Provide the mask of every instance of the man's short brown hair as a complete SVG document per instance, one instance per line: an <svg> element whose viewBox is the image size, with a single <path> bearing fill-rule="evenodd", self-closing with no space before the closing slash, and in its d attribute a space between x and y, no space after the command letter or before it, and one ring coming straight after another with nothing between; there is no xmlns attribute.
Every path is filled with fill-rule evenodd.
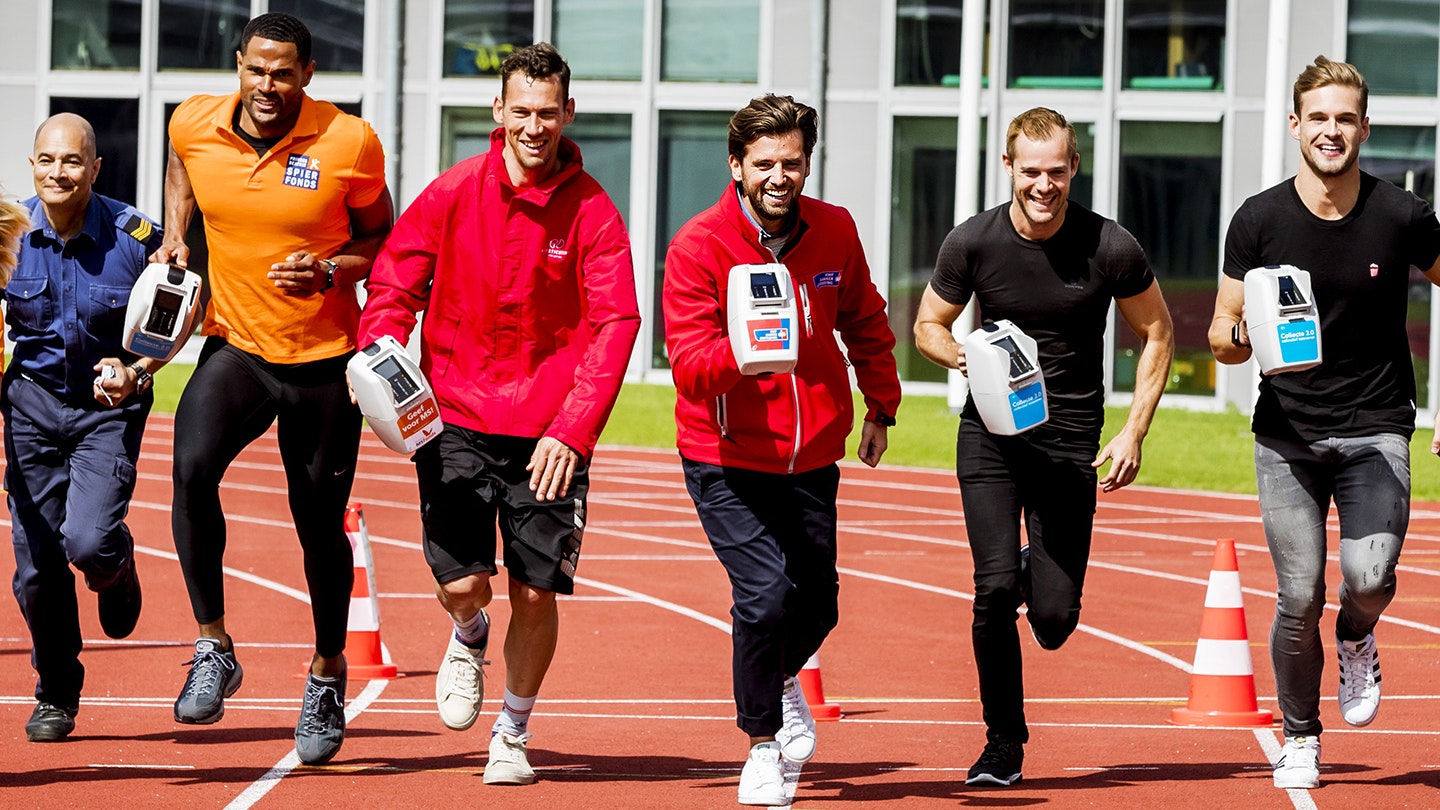
<svg viewBox="0 0 1440 810"><path fill-rule="evenodd" d="M747 146L763 136L779 137L797 130L801 133L806 159L809 160L818 138L818 113L814 108L796 101L793 97L770 94L754 99L731 117L728 132L728 149L731 156L742 162Z"/></svg>

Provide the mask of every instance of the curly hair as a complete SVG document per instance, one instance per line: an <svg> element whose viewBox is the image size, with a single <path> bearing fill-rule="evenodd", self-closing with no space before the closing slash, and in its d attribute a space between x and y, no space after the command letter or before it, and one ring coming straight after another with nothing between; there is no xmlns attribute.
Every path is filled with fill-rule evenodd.
<svg viewBox="0 0 1440 810"><path fill-rule="evenodd" d="M0 286L6 285L17 263L21 237L29 224L28 216L26 210L18 204L7 200L0 199Z"/></svg>
<svg viewBox="0 0 1440 810"><path fill-rule="evenodd" d="M558 78L562 93L561 103L568 101L571 72L568 64L552 44L545 42L541 42L517 49L507 56L501 65L501 99L504 100L509 78L518 73L533 79L547 79L553 76Z"/></svg>

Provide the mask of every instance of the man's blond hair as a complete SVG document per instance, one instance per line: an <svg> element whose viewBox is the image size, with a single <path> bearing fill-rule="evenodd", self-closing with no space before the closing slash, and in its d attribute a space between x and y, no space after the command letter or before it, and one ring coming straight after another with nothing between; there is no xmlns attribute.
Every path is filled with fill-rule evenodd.
<svg viewBox="0 0 1440 810"><path fill-rule="evenodd" d="M1015 142L1022 133L1026 138L1037 143L1048 141L1056 135L1063 133L1067 148L1067 159L1073 161L1078 154L1078 139L1074 128L1064 115L1052 109L1037 106L1018 115L1010 123L1007 131L1005 155L1013 161L1015 157Z"/></svg>
<svg viewBox="0 0 1440 810"><path fill-rule="evenodd" d="M1359 92L1359 111L1362 118L1366 117L1368 106L1368 85L1363 76L1354 65L1348 63L1333 61L1322 55L1318 55L1312 64L1307 66L1296 78L1293 88L1293 112L1298 118L1301 114L1301 98L1304 93L1326 86L1336 85L1351 88Z"/></svg>

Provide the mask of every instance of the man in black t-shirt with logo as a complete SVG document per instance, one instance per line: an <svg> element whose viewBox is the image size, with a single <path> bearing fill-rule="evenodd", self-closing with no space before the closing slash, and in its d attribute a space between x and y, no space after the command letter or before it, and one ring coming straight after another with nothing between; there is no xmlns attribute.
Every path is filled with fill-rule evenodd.
<svg viewBox="0 0 1440 810"><path fill-rule="evenodd" d="M1208 339L1218 362L1238 365L1252 355L1244 312L1244 276L1254 268L1287 263L1309 273L1319 314L1322 362L1314 368L1262 377L1253 418L1256 474L1263 524L1277 576L1278 594L1270 647L1286 741L1273 775L1278 788L1316 788L1319 783L1320 685L1324 654L1319 626L1325 603L1326 519L1332 499L1340 518L1340 588L1335 634L1340 668L1339 704L1343 720L1358 727L1372 722L1381 696L1378 656L1373 629L1396 592L1395 568L1408 522L1410 487L1408 443L1415 426L1415 384L1406 328L1407 292L1412 265L1440 284L1440 224L1426 202L1359 169L1358 150L1369 134L1367 83L1354 67L1319 56L1294 83L1290 133L1299 142L1302 161L1296 176L1247 200L1236 213L1227 232L1224 269Z"/></svg>
<svg viewBox="0 0 1440 810"><path fill-rule="evenodd" d="M967 784L1009 785L1019 780L1028 730L1025 719L1017 608L1023 603L1036 641L1046 650L1058 649L1077 627L1096 504L1097 469L1110 460L1111 470L1097 482L1106 493L1131 484L1140 468L1142 443L1165 385L1173 350L1173 330L1168 310L1141 246L1123 227L1068 200L1069 186L1080 164L1075 131L1062 114L1037 107L1018 116L1009 126L1003 163L1013 185L1013 200L960 223L946 238L917 313L914 338L921 353L940 366L967 372L965 347L955 342L950 329L973 294L986 324L1005 319L1036 340L1048 399L1049 421L1017 436L996 435L983 424L972 395L963 411L957 438L957 474L976 574L972 634L988 743L967 777ZM1104 419L1104 332L1112 299L1129 327L1143 340L1131 409L1123 429L1101 450L1098 443ZM1023 517L1029 546L1020 545Z"/></svg>

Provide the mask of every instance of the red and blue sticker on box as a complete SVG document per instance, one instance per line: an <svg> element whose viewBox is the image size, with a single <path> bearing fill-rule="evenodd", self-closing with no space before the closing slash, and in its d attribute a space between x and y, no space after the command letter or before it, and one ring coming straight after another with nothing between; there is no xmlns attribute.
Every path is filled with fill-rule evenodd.
<svg viewBox="0 0 1440 810"><path fill-rule="evenodd" d="M767 350L789 350L792 332L789 318L767 318L747 321L747 328L750 333L750 342L752 350L760 351Z"/></svg>

